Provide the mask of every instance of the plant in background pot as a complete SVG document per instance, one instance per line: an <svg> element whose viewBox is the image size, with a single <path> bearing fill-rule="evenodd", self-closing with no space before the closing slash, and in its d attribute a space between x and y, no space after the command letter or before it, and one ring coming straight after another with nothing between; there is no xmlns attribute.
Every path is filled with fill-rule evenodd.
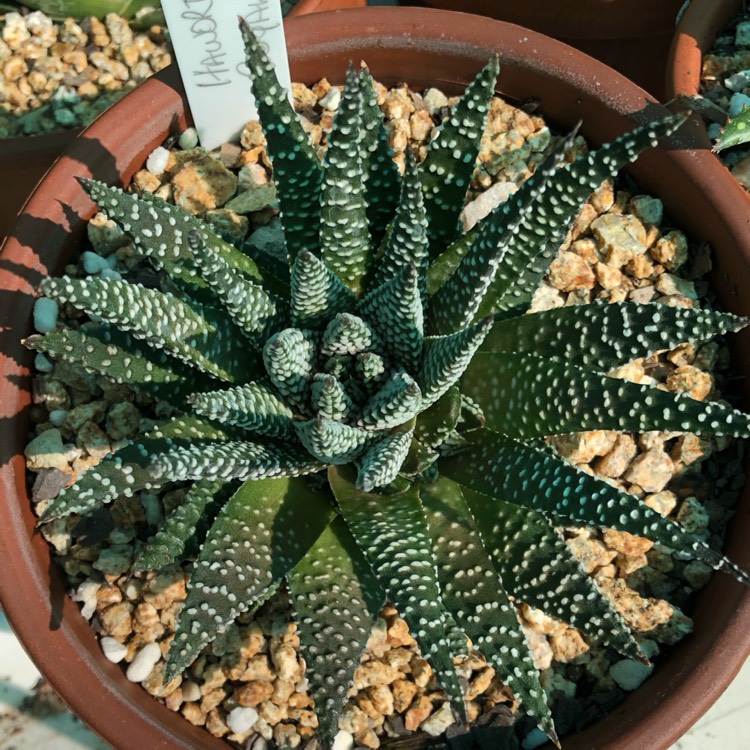
<svg viewBox="0 0 750 750"><path fill-rule="evenodd" d="M625 161L642 140L642 145L649 145L655 137L654 126L646 126L633 139L625 138L616 146L606 148L594 156L559 173L553 169L558 154L540 171L529 187L518 192L518 197L507 204L507 211L498 210L474 232L465 237L463 242L452 248L451 255L460 261L462 247L466 260L458 264L458 269L437 291L444 305L426 305L427 322L438 335L422 339L418 323L420 310L424 314L425 308L420 308L421 292L419 270L422 267L428 242L420 237L419 227L424 233L431 226L435 232L434 219L427 222L427 227L420 220L414 225L414 217L419 218L419 205L412 205L410 212L398 211L389 240L385 242L382 259L392 259L393 263L383 263L383 273L390 271L394 276L380 289L369 292L378 295L369 299L365 296L360 303L355 303L351 293L336 280L336 271L354 288L363 277L363 266L351 262L353 257L365 264L368 257L362 247L351 242L353 236L361 242L367 242L368 233L363 228L371 221L377 226L376 219L369 217L362 201L363 196L356 190L349 194L354 203L346 201L341 205L342 191L336 192L342 185L349 186L354 181L354 185L360 185L356 180L358 158L353 166L340 153L346 149L347 139L359 131L353 127L342 127L340 143L334 137L323 177L316 177L312 155L303 147L304 140L291 124L294 121L288 112L277 112L285 128L268 128L268 134L278 133L276 159L277 181L282 186L282 208L286 222L287 246L292 246L290 234L303 238L298 247L315 240L300 234L310 227L310 223L296 219L315 211L314 200L308 202L300 214L300 205L284 204L283 179L294 179L295 172L284 168L288 160L306 168L303 170L308 185L315 185L315 179L323 179L323 211L329 210L328 220L324 214L323 232L329 232L322 260L315 261L315 254L300 252L291 270L291 312L298 319L292 318L292 327L274 329L276 315L282 307L277 287L276 291L267 287L264 291L258 284L259 278L246 278L255 271L232 249L208 234L204 228L192 219L178 219L186 224L181 229L183 238L191 242L181 243L179 266L175 262L173 272L174 282L181 293L208 295L209 299L218 292L229 301L225 304L230 315L241 321L244 312L236 305L236 290L252 291L258 303L258 310L265 314L270 312L267 330L265 324L263 332L256 331L256 345L265 351L265 365L271 383L263 385L269 398L273 396L275 406L271 411L282 422L287 421L287 435L283 445L278 442L278 434L260 443L257 439L240 438L239 441L224 441L220 432L201 436L200 441L208 441L203 447L218 459L209 470L232 473L231 466L238 467L236 451L248 453L249 462L237 470L241 473L246 470L252 473L268 469L269 464L258 461L265 457L278 467L284 463L296 471L319 468L321 464L342 462L346 465L352 458L362 458L358 488L356 479L346 469L334 469L331 472L331 483L337 498L338 506L348 521L347 527L337 520L334 527L339 532L337 538L347 545L350 557L342 556L343 563L348 559L360 560L354 569L360 571L359 579L369 583L363 590L377 593L379 586L401 598L407 619L415 604L409 600L414 593L409 591L409 582L404 582L389 557L378 550L379 539L364 519L368 513L386 528L390 523L391 527L402 512L409 516L410 523L416 524L414 534L422 540L422 554L430 558L428 526L420 519L419 500L415 493L419 484L412 480L411 488L392 487L393 493L373 492L374 485L387 480L399 469L405 443L413 439L412 430L424 432L424 437L412 443L416 448L412 452L418 461L414 468L422 475L439 452L435 448L442 448L444 453L447 443L443 439L449 436L454 450L463 444L453 432L461 418L461 427L471 427L471 420L481 421L477 410L469 405L473 402L465 398L457 401L457 393L451 389L451 381L459 375L489 326L470 323L495 272L504 267L499 258L490 253L483 258L483 250L495 247L498 239L503 237L503 228L511 227L531 232L541 214L535 210L546 206L569 206L568 212L573 211L575 190L583 191L583 197L592 187L585 179L601 179L619 158ZM497 494L491 477L483 477L476 471L472 473L468 469L473 461L478 467L503 456L507 460L511 454L518 454L510 463L515 463L516 459L523 465L533 466L539 472L532 482L524 482L522 476L508 475L505 479L498 475L497 484L503 487L503 492L512 495L512 499L521 504L525 500L535 506L522 513L521 519L536 518L534 511L541 508L553 509L544 503L557 501L558 498L547 493L546 472L550 472L549 481L571 486L570 494L563 493L554 509L556 513L570 512L574 488L580 481L585 489L595 486L603 501L602 512L608 512L607 501L612 501L609 512L620 503L631 503L630 513L624 515L618 511L609 516L606 523L623 524L646 524L650 533L661 533L657 529L664 523L671 542L675 538L670 535L683 533L650 514L636 501L605 484L600 484L581 474L550 453L541 445L523 442L537 434L547 434L556 430L549 428L549 422L540 422L536 411L533 420L526 421L522 415L511 422L501 406L500 395L508 393L501 379L504 378L503 371L512 382L515 377L512 371L504 371L503 366L518 359L522 364L521 372L531 372L528 367L537 367L526 385L532 394L549 375L557 383L565 383L566 387L574 389L584 383L591 388L606 388L607 380L592 373L584 374L592 355L585 346L574 346L572 350L561 344L562 349L554 349L558 340L554 326L547 339L542 337L543 331L538 331L539 339L536 342L523 334L523 325L534 325L534 322L555 321L560 316L576 320L575 308L566 308L566 312L517 318L510 312L520 306L523 310L533 281L538 280L545 270L543 268L534 268L523 277L529 284L519 287L518 283L512 284L515 274L496 273L506 287L508 304L503 307L511 316L496 325L484 344L489 344L489 352L506 352L501 356L490 354L477 354L463 385L472 389L472 395L478 397L489 386L492 396L489 400L484 395L482 404L488 412L484 416L494 426L503 425L500 429L512 437L501 437L489 431L463 435L463 439L471 438L479 441L467 445L463 463L461 459L439 458L439 465L442 473L460 479L462 483L490 482L493 486L483 484L476 488L480 491L470 502L475 512L487 502L482 500L482 493ZM226 322L226 328L219 322L222 313L187 298L170 304L190 306L190 319L197 327L198 338L187 346L175 343L174 350L195 363L197 361L221 375L216 365L231 377L245 377L236 369L233 354L222 345L218 349L213 346L224 341L231 348L232 340L212 338L210 329L200 332L202 325L218 326L216 330L232 330L232 323ZM394 382L383 391L376 405L380 420L396 413L401 421L393 427L395 431L380 435L373 441L373 425L352 423L353 416L340 413L342 409L367 406L378 394L367 396L368 383L366 362L376 365L380 359L384 363L391 359L391 367L379 374L388 374ZM177 434L171 438L169 436L154 436L155 447L168 440L164 447L161 464L158 459L153 470L166 472L163 476L175 477L182 473L196 479L200 473L204 480L213 478L202 473L206 469L194 446L182 445L183 437ZM60 501L63 510L66 502L84 502L89 494L84 484L96 478L100 470L113 472L111 476L104 476L104 487L123 478L127 486L129 477L135 481L149 483L157 481L149 468L150 457L140 458L141 450L130 451L134 453L135 465L131 470L120 471L116 460L108 464L109 468L93 469L81 481L78 489L69 490ZM228 415L234 411L236 419L229 417L233 421L248 424L248 421L254 421L250 412L244 418L240 412L247 411L247 404L251 403L253 408L272 403L263 394L235 390L223 396L206 396L206 403L198 396L192 399L194 408L206 409L212 416ZM451 662L444 657L449 642L454 643L451 629L445 632L446 624L450 620L444 611L436 612L436 618L426 618L417 634L428 645L424 650L431 653L444 679L451 680ZM205 608L199 602L193 607L186 605L184 618L203 617L206 612L212 619L195 627L188 625L187 630L201 641L204 632L219 626L214 618L226 605L230 605L230 611L225 615L231 619L231 599L223 599L220 581L194 579L194 599L202 595L199 592L211 597L215 585L219 594ZM315 527L316 522L325 525L331 512L325 509L326 495L315 497L316 493L303 488L302 480L273 480L265 479L250 480L249 488L275 487L278 494L283 495L282 487L292 483L300 493L305 493L311 504L321 504L320 514L313 514L306 528L297 528L292 534L310 534L309 540L303 541L302 546L312 546L314 550L320 533L329 534ZM158 371L170 380L173 376L166 369L160 370L168 360L168 355L149 354L150 350L128 337L112 333L111 343L105 334L102 340L106 348L101 352L104 360L119 356L114 346L115 339L132 349L133 356L143 356L144 383L153 379L147 373ZM451 486L446 478L438 481L428 472L421 477L422 500L430 508L430 501L445 502L452 498L458 503L450 512L467 515L468 511L455 492L449 492ZM441 147L441 139L436 140L426 165L423 166L422 179L429 183L430 175L451 174L450 164L458 154L460 164L465 149L457 149L452 142L447 149ZM133 214L149 216L156 223L140 235L147 239L149 233L171 232L171 219L178 221L177 214L168 209L166 214L159 215L159 202L149 201L141 206L133 205L124 216L124 224L133 221ZM315 556L301 558L301 549L294 552L295 559L286 561L284 570L271 575L271 579L287 574L293 592L296 584L300 596L295 598L299 606L306 606L305 588L311 583L303 568L306 561L314 563ZM707 414L724 408L716 404L699 406L685 398L675 400L659 391L654 391L652 404L646 403L647 411L660 399L670 399L674 415L688 414L693 408ZM96 282L87 287L88 282L46 282L48 290L63 298L70 293L79 301L79 292L85 296L84 287L96 298ZM361 94L357 92L358 83L353 75L345 101L347 105L342 107L340 117L362 118L358 103ZM460 127L454 138L468 138L470 142L472 133L475 140L478 137L476 124L469 115L464 115L459 107L454 123ZM551 93L554 89L545 89L543 81L548 80L545 73L533 75L516 91L527 91L531 95ZM357 547L352 545L346 529L354 530L356 536L367 539L366 552L373 563L374 579L368 572L369 568L358 556ZM525 349L525 342L538 345L546 340L550 348L547 354L551 357L542 368L531 352ZM475 364L488 356L493 362L497 362L497 380L486 385L482 372ZM435 203L430 208L431 198L436 194L426 190L425 216L439 216L448 219L450 216L445 194L437 196L444 201L440 206L441 213L435 213ZM190 659L190 650L194 645L189 634L187 639L179 637L178 644L184 642L185 653L170 657L175 670L181 668ZM312 379L313 371L307 372L306 362L309 364L321 346L327 348L317 365L327 364L331 369L321 371L322 378ZM387 304L392 291L400 284L407 293L411 289L412 305ZM260 98L270 102L269 107L283 108L284 98L272 83ZM556 81L557 94L552 94L548 102L563 122L570 117L559 99L562 87ZM711 316L710 314L701 314L696 317L720 327L729 325L731 328L740 322L733 320L730 316ZM466 111L482 114L481 85L475 84L469 99L474 106L467 105ZM450 21L439 14L417 14L418 21L429 26L433 22L436 30ZM433 580L432 564L421 565L424 577L413 584L433 586L433 593L437 594L437 581ZM105 196L109 205L113 202L131 201L135 199L112 192L98 185L91 188ZM566 422L571 428L582 426L575 418L564 410L553 416L543 413L542 420L574 420ZM302 292L317 278L314 288L321 291L315 298L320 303L313 311L304 309L312 302ZM506 617L504 628L513 622L513 611L483 607L488 617ZM674 322L683 322L697 318L689 312L679 313L669 307L657 311L668 317L674 315ZM694 551L706 556L707 559L720 566L727 565L722 559L701 545L690 543ZM444 596L481 595L482 588L454 590L450 586L444 587ZM589 313L606 317L618 314L618 305L603 307L595 304ZM607 397L610 400L615 392L617 397L625 397L634 387L614 380L614 390ZM207 243L214 254L206 250L209 261L205 266L190 253L197 246L205 249ZM213 550L218 552L224 543L224 534L211 538L205 547L208 556ZM387 78L394 75L382 59L378 60L375 53L376 76ZM454 219L459 208L467 180L458 178L456 193L460 193L460 198L452 202ZM357 359L363 363L350 374L344 354L361 354ZM245 498L242 490L231 500L225 511L228 513L231 506L246 502L259 502L259 499ZM433 419L428 422L419 406L434 396L428 407L433 410ZM416 172L407 172L412 175L404 183L405 194L415 190ZM564 577L568 585L587 585L570 570L570 575ZM576 356L581 358L578 364L583 365L583 373L575 363L563 363L557 357ZM386 540L397 546L402 538L398 532L403 531L403 525L392 530L392 539ZM521 523L525 531L538 533L546 521L540 515L535 529L527 528L529 524ZM212 576L212 559L200 565L201 575ZM456 57L464 62L461 64L462 76L477 59ZM670 419L670 415L664 413L665 403L652 415L656 419ZM573 617L578 609L575 598L558 606L568 606ZM379 504L393 505L393 516L379 512ZM427 597L427 603L418 605L421 607L439 606L437 596ZM595 409L587 413L587 420L607 418ZM613 357L624 356L620 341L611 349ZM229 521L229 517L225 521L217 520L217 524L227 522L243 534L243 524ZM427 291L433 291L437 282L434 275L427 278ZM83 351L95 350L97 338L84 343ZM13 603L11 618L19 621L19 602ZM269 539L269 545L284 544L284 538L275 535ZM464 628L477 627L471 616L461 621ZM514 50L510 56L511 77L517 70L513 55L519 54ZM679 161L664 160L666 175ZM283 138L296 135L296 148L292 149ZM171 264L170 258L159 258L159 248L155 248L157 262ZM145 297L146 294L123 287L123 295L138 294ZM13 261L17 252L11 243L7 260ZM528 581L530 591L537 586L544 586L544 581ZM510 251L507 256L501 256L508 264L518 257ZM320 418L314 418L311 410L328 409ZM457 531L448 522L443 534L447 536ZM140 160L154 144L142 144ZM456 607L455 603L447 606L461 618L461 606ZM377 49L377 36L374 38L375 43L366 44L368 53ZM527 703L535 700L533 685L527 693ZM164 729L174 736L174 732L183 731L175 728L173 722ZM379 140L372 137L373 154L377 156ZM653 342L663 342L659 335L662 331L652 331ZM163 331L154 333L152 330L147 335L153 335L161 342L164 339ZM500 24L493 29L494 33L505 31L507 42L509 33ZM622 130L622 119L610 125L609 128ZM341 209L351 209L345 218L352 221L341 221ZM633 419L633 430L643 423L627 414L626 419ZM450 139L452 126L446 126L444 142ZM106 317L110 315L106 305L96 312ZM422 53L421 60L430 65L430 53ZM271 346L265 346L267 334L275 335ZM319 647L314 638L306 644L312 650ZM323 341L316 341L315 329L322 331ZM378 187L374 177L368 182L368 189ZM732 419L745 419L737 413L724 411L724 414L732 414ZM401 234L396 231L405 222L405 227L412 229ZM428 354L421 359L418 352L420 344ZM587 326L573 329L580 338ZM456 321L454 312L470 311ZM389 326L392 321L407 321L403 326ZM433 524L442 516L437 508L432 520ZM134 316L134 326L142 325L141 316ZM593 603L600 600L596 596L585 601L591 602L589 606L600 606ZM358 23L366 20L364 15L354 14ZM137 167L139 157L132 159L130 169ZM300 500L290 496L284 501L294 504ZM480 33L476 38L485 45L491 45L491 42L483 40ZM84 330L83 335L96 335L96 330ZM562 175L569 175L569 181L556 181ZM189 291L197 283L204 291ZM503 474L502 466L508 465L505 459L500 467L493 468ZM488 72L485 72L485 86L491 83ZM544 267L551 257L548 253L543 255L547 259L540 264ZM638 310L638 314L650 315L649 309ZM438 647L434 651L429 648L429 643L436 642ZM354 236L343 231L347 226L355 232ZM148 361L148 357L164 359L164 362ZM416 417L421 427L408 423ZM402 237L405 241L401 252L397 252ZM352 396L344 388L345 383L354 391ZM376 176L385 178L387 171L379 171ZM445 376L432 378L433 369L439 375L442 372ZM450 237L434 244L449 244ZM585 378L583 381L574 380L570 374ZM434 80L428 71L419 75L427 75L427 80ZM342 666L352 659L345 654ZM179 432L183 428L178 421L174 426ZM465 125L469 132L461 133L460 126ZM500 628L503 637L514 638ZM578 73L573 63L571 77ZM196 492L192 502L201 502ZM325 616L334 616L335 612L328 615L328 608L324 608ZM341 50L340 56L350 54L348 50ZM552 386L548 382L542 389L546 391ZM238 424L226 428L232 433ZM520 291L517 301L512 290ZM652 345L641 341L639 344L649 348ZM296 412L301 418L289 420ZM79 210L73 200L71 210ZM445 560L446 565L451 565L450 555ZM274 157L273 145L269 144L270 153ZM627 649L627 636L621 645ZM382 305L373 303L380 296ZM60 350L63 353L67 344L63 342ZM556 246L544 250L554 253ZM519 681L527 679L515 673ZM538 708L538 713L544 714L544 707ZM235 264L242 262L239 273ZM400 365L404 374L393 367ZM431 159L436 169L429 169ZM593 176L583 166L591 167ZM304 616L301 625L309 624ZM452 224L444 230L450 234ZM472 287L480 291L471 295ZM596 107L587 113L595 115ZM54 347L54 336L48 341ZM553 543L555 538L553 532L549 543ZM524 568L523 561L519 561L520 570ZM605 171L597 173L597 165ZM512 237L509 239L511 251L513 246ZM23 232L23 225L19 225L19 233ZM598 357L606 356L604 352L599 352ZM492 602L497 601L493 590ZM455 269L456 261L448 268ZM418 449L421 441L424 452ZM333 270L326 270L326 262ZM363 149L366 155L370 153L369 149ZM416 70L420 59L417 54ZM563 210L562 222L567 212ZM160 387L160 394L167 392ZM337 347L345 347L339 353ZM246 549L241 543L238 549ZM325 692L325 684L319 688ZM313 388L310 381L318 384ZM368 21L376 16L367 16ZM435 388L430 387L435 379ZM483 565L492 565L486 560ZM313 191L302 193L307 196ZM380 232L385 228L382 222ZM335 540L329 540L332 547ZM183 629L189 620L183 622ZM441 408L436 407L442 400ZM377 366L373 372L381 370ZM317 402L313 407L313 397ZM210 613L209 608L217 609ZM79 337L78 344L84 340ZM471 499L473 493L467 492ZM412 381L415 381L418 393ZM435 437L441 437L433 443ZM232 565L226 569L235 569ZM57 179L62 179L62 172ZM504 299L502 294L497 299ZM443 356L438 356L443 349ZM77 490L83 489L82 495ZM387 193L393 195L392 189ZM192 235L190 229L196 230ZM541 43L538 37L535 41ZM316 30L320 33L320 26Z"/></svg>
<svg viewBox="0 0 750 750"><path fill-rule="evenodd" d="M743 12L742 3L734 0L713 3L696 0L690 6L678 27L671 53L667 82L667 92L681 104L694 110L705 125L706 138L713 142L713 150L718 153L747 142L747 106L750 102L750 80L748 70L750 66L750 16ZM719 157L746 191L750 189L750 154L746 148L734 148Z"/></svg>

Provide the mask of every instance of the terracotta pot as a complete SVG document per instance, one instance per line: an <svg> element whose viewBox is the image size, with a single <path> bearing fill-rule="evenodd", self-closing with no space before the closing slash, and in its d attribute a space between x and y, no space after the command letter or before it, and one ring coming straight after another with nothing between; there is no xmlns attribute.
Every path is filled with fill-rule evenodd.
<svg viewBox="0 0 750 750"><path fill-rule="evenodd" d="M34 290L45 275L59 275L95 209L72 176L89 174L108 182L125 184L167 134L186 125L185 103L178 77L173 69L149 81L99 118L55 165L32 198L0 256L1 307L3 316L0 405L5 423L0 449L0 550L0 595L8 618L33 659L79 716L110 743L118 748L226 748L224 744L166 709L103 657L91 628L64 592L65 585L46 542L34 532L35 520L28 497L23 455L29 424L32 355L19 342L30 330ZM463 88L492 54L499 53L502 63L500 91L512 99L538 98L549 121L566 130L582 118L584 135L593 143L604 142L665 110L623 77L572 49L530 31L520 36L517 27L479 17L426 10L370 8L290 19L286 25L293 79L311 83L322 77L341 84L349 59L366 59L375 77L388 86L404 80L416 88L436 86L451 94ZM664 750L709 707L735 675L750 650L750 593L731 579L718 573L696 599L695 633L661 659L656 673L604 720L565 740L565 750ZM712 285L723 307L750 316L750 297L737 293L750 279L750 236L744 199L739 188L709 154L690 149L696 141L689 129L660 150L649 150L630 170L643 190L662 197L670 219L696 239L710 242L717 253ZM725 552L747 570L750 566L750 485L745 491L728 536ZM750 335L732 336L734 364L741 376L750 375ZM742 377L746 410L750 402L750 378ZM136 119L146 124L136 133L131 125Z"/></svg>
<svg viewBox="0 0 750 750"><path fill-rule="evenodd" d="M517 24L565 42L613 67L661 100L663 92L663 78L668 52L674 31L677 14L684 0L531 0L527 2L512 0L409 0L410 4L474 13Z"/></svg>
<svg viewBox="0 0 750 750"><path fill-rule="evenodd" d="M692 0L677 27L669 54L665 85L666 99L670 100L678 96L694 96L699 94L702 69L703 55L710 51L717 36L743 5L742 0ZM707 148L711 146L701 118L695 117Z"/></svg>

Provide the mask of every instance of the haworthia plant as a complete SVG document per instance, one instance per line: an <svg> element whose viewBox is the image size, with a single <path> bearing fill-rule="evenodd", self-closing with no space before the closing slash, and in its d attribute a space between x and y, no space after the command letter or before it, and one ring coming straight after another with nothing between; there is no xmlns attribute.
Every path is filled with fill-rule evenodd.
<svg viewBox="0 0 750 750"><path fill-rule="evenodd" d="M540 438L584 429L685 431L750 436L750 417L723 404L708 403L607 377L606 373L637 356L741 329L748 321L729 314L633 303L595 303L527 315L533 290L584 200L607 177L682 124L678 116L652 122L565 166L554 151L534 178L467 234L456 237L456 222L479 147L497 71L495 59L477 76L419 165L409 156L401 189L393 191L392 166L382 171L386 137L368 71L351 68L323 163L310 146L260 45L245 27L247 57L277 183L290 272L287 298L265 283L272 276L199 222L152 197L143 200L96 182L83 183L101 206L136 239L144 255L175 281L178 294L103 280L47 280L42 291L103 321L28 339L28 346L104 374L183 411L177 418L96 465L48 506L42 521L94 510L100 502L174 481L192 482L182 505L171 513L141 551L135 567L145 570L198 556L165 669L165 681L181 673L220 632L285 582L291 595L323 743L330 744L372 623L387 599L403 614L460 720L467 715L454 659L472 638L544 731L556 741L553 720L513 603L526 600L631 658L644 658L624 621L566 548L556 524L604 526L650 537L748 582L748 576L717 552L624 492L573 467L546 447ZM168 257L162 238L180 239Z"/></svg>

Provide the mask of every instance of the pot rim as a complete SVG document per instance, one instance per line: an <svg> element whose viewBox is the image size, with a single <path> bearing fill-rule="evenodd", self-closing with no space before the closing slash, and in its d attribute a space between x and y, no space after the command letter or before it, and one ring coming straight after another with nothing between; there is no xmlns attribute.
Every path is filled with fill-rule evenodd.
<svg viewBox="0 0 750 750"><path fill-rule="evenodd" d="M568 40L603 39L630 39L634 41L669 34L674 27L676 17L683 0L603 0L544 0L520 4L510 0L415 0L415 4L437 9L452 10L459 8L463 11L494 18L502 18L514 23L535 28L547 35Z"/></svg>
<svg viewBox="0 0 750 750"><path fill-rule="evenodd" d="M0 280L17 324L4 331L0 356L3 417L20 428L0 456L0 484L5 523L0 525L4 565L0 567L0 597L9 620L33 660L82 719L112 745L127 737L128 747L173 748L226 748L226 744L199 730L157 702L138 685L127 682L119 667L104 660L92 631L65 592L61 575L51 568L50 550L40 535L32 535L35 520L28 500L22 451L31 397L28 389L32 356L17 341L29 327L29 312L36 284L53 264L68 227L91 215L93 206L80 190L71 193L72 174L88 173L95 164L99 178L116 182L120 173L126 183L168 131L185 124L183 96L173 70L145 82L94 122L51 170L26 205L26 214L1 249ZM396 65L386 53L400 52L419 62L411 85L462 86L460 66L478 71L490 50L499 51L506 67L506 84L501 70L500 89L512 91L525 76L534 82L556 80L547 101L553 122L569 126L581 117L599 113L601 122L592 142L610 140L627 127L666 112L646 93L604 65L560 43L519 27L472 15L411 8L367 8L288 19L285 28L296 80L307 80L306 71L347 61L354 51L369 50L387 72L382 74L373 66L374 74L389 84L397 81ZM669 680L659 671L602 722L565 740L566 750L606 746L609 750L664 749L682 735L717 698L738 671L750 649L750 593L715 575L699 599L710 613L719 603L729 610L723 630L702 622L710 637L675 647L667 664L678 671ZM664 198L667 210L677 210L681 198L701 186L709 218L687 230L701 238L718 226L740 248L743 273L750 267L750 243L746 229L748 221L739 186L729 182L722 167L710 155L694 150L700 141L689 131L670 141L671 151L644 155L634 169L637 174L653 164L675 176L674 191ZM119 126L158 104L160 108L140 131L134 158L117 158L105 150ZM729 539L729 554L740 564L750 568L750 552L736 529L750 524L750 513L745 501ZM703 682L699 695L688 683L683 663ZM29 247L31 230L41 230L46 242ZM639 691L650 700L633 710ZM132 108L133 117L123 116L124 107ZM650 187L646 176L640 184Z"/></svg>

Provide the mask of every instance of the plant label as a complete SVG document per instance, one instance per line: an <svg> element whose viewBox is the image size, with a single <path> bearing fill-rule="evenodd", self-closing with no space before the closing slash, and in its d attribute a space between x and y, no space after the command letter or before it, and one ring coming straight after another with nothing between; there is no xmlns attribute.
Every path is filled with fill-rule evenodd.
<svg viewBox="0 0 750 750"><path fill-rule="evenodd" d="M238 20L241 15L266 48L267 54L274 65L280 84L290 91L291 84L280 0L161 0L180 72L201 145L210 150L228 141L236 140L245 124L258 117L250 87L250 74L245 63L244 46Z"/></svg>

